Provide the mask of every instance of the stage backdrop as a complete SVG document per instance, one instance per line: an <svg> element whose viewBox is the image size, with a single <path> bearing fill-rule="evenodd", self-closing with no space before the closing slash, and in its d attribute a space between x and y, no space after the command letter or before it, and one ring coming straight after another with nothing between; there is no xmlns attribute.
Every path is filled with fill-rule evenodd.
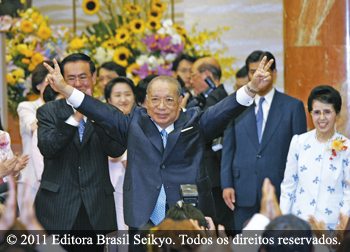
<svg viewBox="0 0 350 252"><path fill-rule="evenodd" d="M177 23L184 26L189 32L194 24L198 24L197 30L205 29L214 30L219 26L226 26L231 29L222 35L222 40L229 48L228 55L236 57L234 64L235 70L243 66L246 58L253 50L267 50L274 54L277 62L278 76L276 84L277 89L284 91L283 74L283 0L218 0L214 1L210 0L193 0L189 1L177 0L163 0L167 5L167 12L166 17L171 18L172 1L174 4L174 18ZM50 15L50 22L54 25L65 25L69 27L73 27L73 23L72 18L73 14L72 4L73 0L62 0L55 2L44 0L33 0L33 6L36 6L44 14ZM79 35L87 25L98 21L98 16L94 16L86 15L81 8L82 0L76 0L77 26L77 34ZM234 83L232 81L226 85L231 92Z"/></svg>

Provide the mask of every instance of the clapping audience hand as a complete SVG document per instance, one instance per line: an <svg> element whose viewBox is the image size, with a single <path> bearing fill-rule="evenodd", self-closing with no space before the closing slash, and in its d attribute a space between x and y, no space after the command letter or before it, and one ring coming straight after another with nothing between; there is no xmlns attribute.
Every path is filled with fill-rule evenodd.
<svg viewBox="0 0 350 252"><path fill-rule="evenodd" d="M265 178L262 189L262 194L263 194L261 202L261 207L260 214L264 215L271 220L272 220L282 215L275 192L275 189L268 178Z"/></svg>
<svg viewBox="0 0 350 252"><path fill-rule="evenodd" d="M9 193L5 203L6 208L5 209L1 216L0 221L0 237L3 237L6 232L14 225L16 218L16 208L17 204L16 199L16 186L13 177L10 177L8 181Z"/></svg>
<svg viewBox="0 0 350 252"><path fill-rule="evenodd" d="M315 235L319 238L321 238L324 234L326 237L330 237L330 233L325 224L323 220L319 221L317 221L315 217L313 215L309 215L309 217L308 222L310 226L314 232Z"/></svg>
<svg viewBox="0 0 350 252"><path fill-rule="evenodd" d="M9 159L5 158L0 162L0 179L1 179L9 175L13 172L16 167L18 161L16 156L14 156L10 158Z"/></svg>
<svg viewBox="0 0 350 252"><path fill-rule="evenodd" d="M22 156L19 158L17 158L17 162L18 161L14 170L14 172L18 172L23 169L25 168L29 161L29 155L27 154L23 156ZM16 156L18 155L17 153Z"/></svg>

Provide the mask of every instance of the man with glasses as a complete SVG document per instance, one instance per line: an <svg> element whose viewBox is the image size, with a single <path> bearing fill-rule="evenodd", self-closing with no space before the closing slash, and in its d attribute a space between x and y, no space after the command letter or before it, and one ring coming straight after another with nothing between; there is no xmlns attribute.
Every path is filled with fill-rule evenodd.
<svg viewBox="0 0 350 252"><path fill-rule="evenodd" d="M221 180L223 192L223 197L228 207L232 210L236 229L238 233L242 230L244 222L253 216L253 214L259 212L261 199L262 195L261 190L264 179L269 178L272 184L276 189L277 199L280 195L280 185L283 179L286 161L289 145L293 135L306 132L306 116L304 106L301 101L282 93L278 92L273 86L277 73L276 64L273 56L270 52L254 51L246 58L246 67L248 71L249 80L252 79L260 64L261 60L265 57L269 60L274 60L268 71L272 77L268 84L256 94L255 99L255 105L252 105L230 124L225 132L224 137L222 154L221 175Z"/></svg>
<svg viewBox="0 0 350 252"><path fill-rule="evenodd" d="M48 102L37 111L38 127L38 146L44 157L44 170L39 190L35 200L35 206L38 219L46 230L59 231L72 234L76 230L102 230L107 233L117 229L115 206L113 194L114 189L110 181L108 166L108 156L117 157L123 154L125 150L119 143L111 138L100 128L74 109L66 99ZM83 54L71 54L61 62L61 72L67 84L90 96L96 80L95 66L89 57ZM91 247L87 246L87 250Z"/></svg>

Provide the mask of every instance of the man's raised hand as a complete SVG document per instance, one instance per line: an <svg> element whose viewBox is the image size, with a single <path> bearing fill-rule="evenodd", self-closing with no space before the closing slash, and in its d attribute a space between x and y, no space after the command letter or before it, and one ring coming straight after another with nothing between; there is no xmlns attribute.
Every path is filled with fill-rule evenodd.
<svg viewBox="0 0 350 252"><path fill-rule="evenodd" d="M47 81L51 86L54 90L62 94L65 98L69 98L72 93L74 89L74 88L68 85L67 84L64 79L61 73L60 68L55 58L53 61L54 67L55 68L53 68L46 63L44 62L43 64L49 72L49 73L46 77Z"/></svg>
<svg viewBox="0 0 350 252"><path fill-rule="evenodd" d="M249 86L254 90L259 91L263 89L271 80L271 75L269 71L269 69L273 62L273 59L272 59L265 65L267 58L268 57L264 56L260 63L258 68L255 72L253 76L251 82L250 80Z"/></svg>

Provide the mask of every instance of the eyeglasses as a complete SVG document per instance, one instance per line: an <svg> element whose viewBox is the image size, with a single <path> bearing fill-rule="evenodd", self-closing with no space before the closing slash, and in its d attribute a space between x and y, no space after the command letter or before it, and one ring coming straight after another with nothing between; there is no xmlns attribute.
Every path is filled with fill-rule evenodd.
<svg viewBox="0 0 350 252"><path fill-rule="evenodd" d="M161 102L161 101L168 106L174 106L176 103L176 99L175 99L171 97L163 98L155 97L151 97L150 100L151 104L155 106L158 106Z"/></svg>
<svg viewBox="0 0 350 252"><path fill-rule="evenodd" d="M321 116L322 113L325 117L332 115L331 114L335 111L330 109L326 109L322 111L320 110L314 110L310 112L311 114L312 115L317 117Z"/></svg>
<svg viewBox="0 0 350 252"><path fill-rule="evenodd" d="M88 81L89 77L88 75L84 74L82 75L75 77L77 76L69 76L66 80L67 83L70 84L75 84L78 79L80 83L86 83Z"/></svg>

